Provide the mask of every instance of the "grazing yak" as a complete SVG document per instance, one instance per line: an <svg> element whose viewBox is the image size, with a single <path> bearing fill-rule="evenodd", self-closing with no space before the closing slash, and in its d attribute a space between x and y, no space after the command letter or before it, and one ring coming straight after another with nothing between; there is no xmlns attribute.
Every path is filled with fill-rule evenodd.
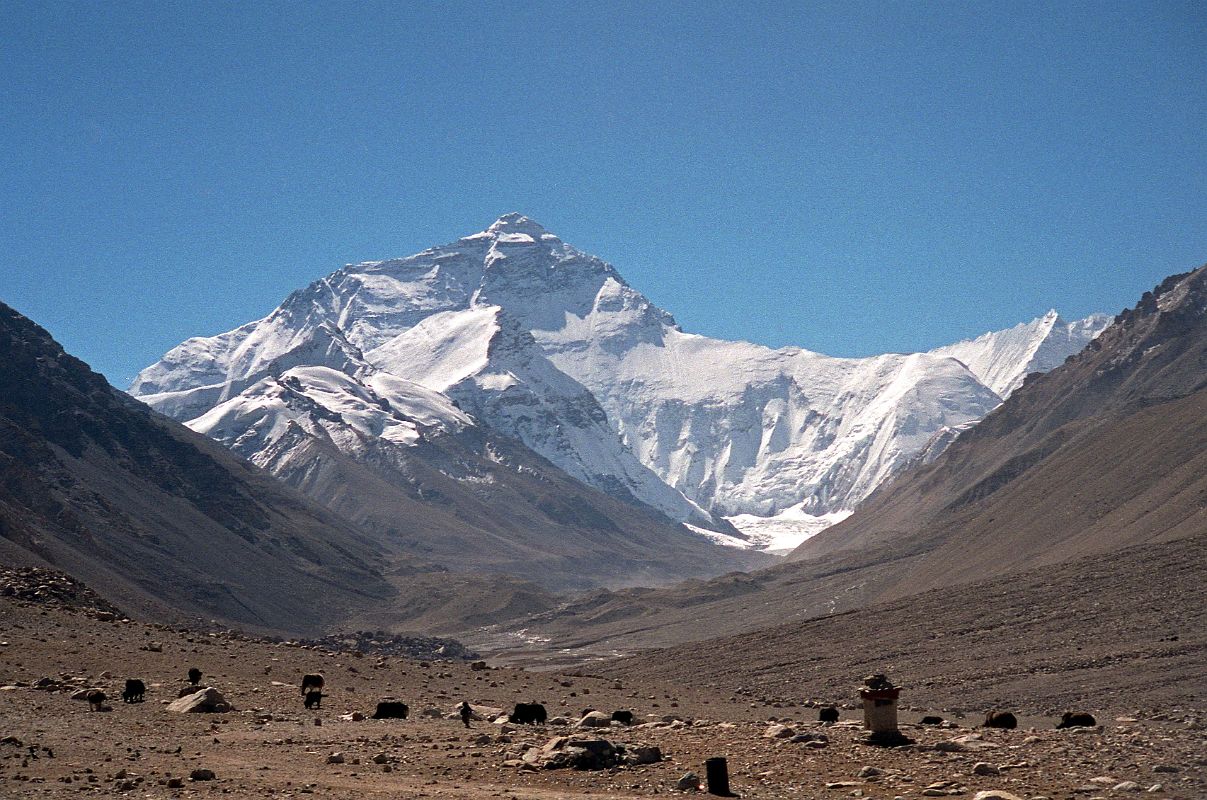
<svg viewBox="0 0 1207 800"><path fill-rule="evenodd" d="M189 669L187 674L189 683L195 686L198 685L202 677L202 673L198 668L194 667Z"/></svg>
<svg viewBox="0 0 1207 800"><path fill-rule="evenodd" d="M311 691L306 693L304 700L304 705L306 709L317 708L321 708L321 700L324 695L319 691Z"/></svg>
<svg viewBox="0 0 1207 800"><path fill-rule="evenodd" d="M1057 729L1063 729L1075 727L1096 727L1097 723L1095 717L1088 713L1065 712L1062 716L1061 720L1056 726Z"/></svg>
<svg viewBox="0 0 1207 800"><path fill-rule="evenodd" d="M836 706L828 706L820 709L818 717L819 721L825 723L834 723L839 721L839 712Z"/></svg>
<svg viewBox="0 0 1207 800"><path fill-rule="evenodd" d="M125 703L143 702L146 689L145 683L139 679L127 679L125 683L125 687L122 693L122 698Z"/></svg>
<svg viewBox="0 0 1207 800"><path fill-rule="evenodd" d="M983 726L988 728L1015 729L1018 725L1016 717L1013 713L1006 711L991 711L986 714Z"/></svg>
<svg viewBox="0 0 1207 800"><path fill-rule="evenodd" d="M324 677L320 674L307 674L303 676L301 684L301 694L304 696L313 691L321 691L325 685Z"/></svg>
<svg viewBox="0 0 1207 800"><path fill-rule="evenodd" d="M517 703L512 714L509 715L508 719L511 724L545 724L547 717L547 712L544 706L539 703L534 702L532 703Z"/></svg>
<svg viewBox="0 0 1207 800"><path fill-rule="evenodd" d="M630 727L633 723L634 718L632 710L617 710L612 712L611 717L612 721L620 723Z"/></svg>
<svg viewBox="0 0 1207 800"><path fill-rule="evenodd" d="M94 689L86 693L86 699L89 705L91 711L100 711L104 709L107 699L107 695L101 690Z"/></svg>
<svg viewBox="0 0 1207 800"><path fill-rule="evenodd" d="M376 709L372 716L373 719L406 719L409 711L407 704L397 701L383 701L377 703Z"/></svg>

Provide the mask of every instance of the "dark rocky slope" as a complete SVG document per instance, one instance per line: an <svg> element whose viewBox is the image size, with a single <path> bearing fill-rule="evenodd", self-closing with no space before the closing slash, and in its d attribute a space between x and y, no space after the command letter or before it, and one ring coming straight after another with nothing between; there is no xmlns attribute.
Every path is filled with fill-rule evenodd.
<svg viewBox="0 0 1207 800"><path fill-rule="evenodd" d="M362 609L389 601L394 591L382 575L379 551L362 532L210 441L111 388L102 377L68 354L41 327L0 303L0 558L11 564L52 565L74 575L128 611L156 618L206 616L253 628L305 632L333 625Z"/></svg>

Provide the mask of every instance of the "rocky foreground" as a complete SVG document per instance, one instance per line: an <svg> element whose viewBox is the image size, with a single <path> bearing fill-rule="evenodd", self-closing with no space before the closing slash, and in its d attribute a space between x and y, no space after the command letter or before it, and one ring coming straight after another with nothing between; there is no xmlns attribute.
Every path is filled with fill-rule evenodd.
<svg viewBox="0 0 1207 800"><path fill-rule="evenodd" d="M11 597L0 598L0 792L4 798L78 797L97 793L144 797L352 797L567 798L694 794L707 757L727 757L733 791L749 798L820 797L1114 798L1146 793L1158 798L1207 797L1207 748L1198 712L1182 708L1153 713L1099 715L1100 727L1056 731L1053 719L1020 717L1018 730L980 729L971 714L934 727L916 724L927 709L908 707L902 712L903 730L916 744L891 750L868 745L854 707L856 675L848 696L811 697L813 687L800 686L800 701L765 705L731 687L707 692L658 682L629 684L608 675L606 664L591 666L596 675L560 675L491 668L467 661L430 661L329 649L321 645L258 641L227 633L193 633L124 620L111 611ZM542 701L552 717L544 727L475 720L466 729L454 712L464 698L487 718L517 702ZM232 709L225 713L176 713L168 707L183 691L192 666ZM317 672L327 677L321 709L304 709L298 686L302 674ZM369 719L379 699L406 701L411 711L406 720ZM140 678L148 686L144 703L121 703L125 678ZM634 711L634 725L610 724L598 714L582 721L587 709ZM834 701L842 708L840 723L821 726L815 704ZM92 711L84 696L89 688L105 691L108 711Z"/></svg>

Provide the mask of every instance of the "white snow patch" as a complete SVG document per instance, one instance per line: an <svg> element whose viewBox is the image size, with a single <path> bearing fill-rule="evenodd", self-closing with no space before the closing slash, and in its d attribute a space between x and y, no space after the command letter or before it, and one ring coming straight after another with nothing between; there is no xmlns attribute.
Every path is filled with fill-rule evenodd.
<svg viewBox="0 0 1207 800"><path fill-rule="evenodd" d="M751 548L778 555L785 555L807 540L849 517L852 512L848 509L821 515L808 514L798 504L773 517L762 517L745 514L726 518L751 540Z"/></svg>

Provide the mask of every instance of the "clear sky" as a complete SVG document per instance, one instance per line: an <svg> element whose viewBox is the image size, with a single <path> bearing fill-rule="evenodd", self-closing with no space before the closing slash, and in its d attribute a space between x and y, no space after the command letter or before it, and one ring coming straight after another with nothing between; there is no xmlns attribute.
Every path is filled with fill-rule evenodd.
<svg viewBox="0 0 1207 800"><path fill-rule="evenodd" d="M522 211L581 249L602 256L690 331L844 355L923 349L1031 318L1054 306L1069 317L1124 308L1166 275L1207 263L1207 6L1200 2L549 3L4 2L0 10L0 299L34 318L119 387L187 335L211 335L266 314L292 290L348 262L402 256L483 228L505 211Z"/></svg>

